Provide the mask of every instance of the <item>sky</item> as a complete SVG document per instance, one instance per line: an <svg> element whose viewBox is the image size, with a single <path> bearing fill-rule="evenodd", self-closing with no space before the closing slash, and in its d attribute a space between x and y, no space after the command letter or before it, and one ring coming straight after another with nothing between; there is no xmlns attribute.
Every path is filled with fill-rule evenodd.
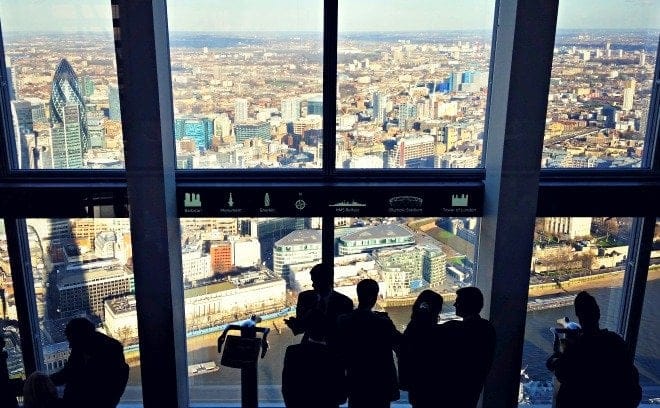
<svg viewBox="0 0 660 408"><path fill-rule="evenodd" d="M168 17L170 29L174 31L320 31L322 27L322 0L168 0ZM410 31L477 29L490 29L493 21L494 0L339 0L339 19L340 31ZM0 0L0 19L3 31L111 31L111 19L110 0ZM660 0L561 0L558 28L660 29Z"/></svg>

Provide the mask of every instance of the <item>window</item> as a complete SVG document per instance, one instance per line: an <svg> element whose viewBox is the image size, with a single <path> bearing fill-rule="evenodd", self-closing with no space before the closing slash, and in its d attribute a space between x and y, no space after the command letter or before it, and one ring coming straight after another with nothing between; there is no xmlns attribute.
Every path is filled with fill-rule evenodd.
<svg viewBox="0 0 660 408"><path fill-rule="evenodd" d="M0 325L0 341L4 343L4 350L8 353L7 363L9 378L21 378L25 376L25 370L23 365L22 354L18 329L15 325L18 319L10 266L7 244L7 239L4 228L4 222L0 222Z"/></svg>
<svg viewBox="0 0 660 408"><path fill-rule="evenodd" d="M240 399L241 370L220 365L220 355L217 349L217 339L228 324L238 324L254 315L263 319L259 326L270 328L268 353L259 362L260 401L281 402L281 377L284 354L287 346L299 341L284 323L284 318L295 312L297 295L301 289L299 280L308 280L311 267L321 261L322 253L320 219L314 218L180 218L183 272L190 395L191 402L219 401L224 403ZM286 253L280 250L287 247ZM235 335L239 332L228 332Z"/></svg>
<svg viewBox="0 0 660 408"><path fill-rule="evenodd" d="M483 167L484 128L492 36L494 1L472 0L468 2L391 1L385 5L378 1L362 1L358 3L343 0L339 2L337 60L337 130L336 167L350 169L397 169L468 168Z"/></svg>
<svg viewBox="0 0 660 408"><path fill-rule="evenodd" d="M651 2L606 0L599 15L586 3L563 2L555 39L556 2L466 0L462 2L253 0L237 2L131 1L57 2L0 0L3 46L0 58L0 79L9 83L0 100L0 211L8 231L5 246L28 252L11 263L25 266L33 299L14 299L17 310L26 313L36 345L23 348L24 371L34 370L34 355L51 356L42 367L52 371L63 362L50 348L57 346L57 321L81 312L94 318L108 333L124 342L132 373L123 403L149 406L238 404L240 375L228 367L216 370L218 328L254 313L276 313L279 303L253 296L236 308L207 300L226 284L246 287L251 275L236 267L253 261L259 244L257 270L273 276L287 311L306 284L307 268L320 259L335 263L336 288L352 292L351 281L376 272L388 290L382 302L400 329L409 321L409 302L418 288L435 286L445 294L445 318L451 318L451 293L463 285L480 285L497 330L505 336L483 396L487 408L512 400L520 384L520 369L527 366L521 397L530 396L533 381L551 381L543 365L552 344L548 328L572 309L528 310L521 296L541 284L568 289L568 275L596 284L605 272L615 282L594 290L603 309L603 326L616 330L636 322L620 310L645 305L637 352L646 397L656 397L656 352L645 344L655 305L651 279L645 294L629 290L637 259L625 250L638 236L636 217L659 217L654 204L659 193L656 97L652 88L658 31ZM271 349L259 366L260 401L281 407L279 352L297 340L276 320L271 320ZM127 272L106 287L94 279L87 257ZM51 122L49 103L54 78L59 81L62 124ZM373 226L412 231L383 237L350 236ZM597 172L598 182L573 173L541 170L584 166ZM127 172L20 171L36 169L126 168ZM569 133L584 113L597 135ZM520 246L520 233L532 234L534 208L539 216L533 264L531 236ZM320 236L321 244L307 236L301 246L285 238L301 231ZM114 206L113 216L90 212L97 201ZM603 100L614 108L614 127L606 127L604 111ZM634 179L605 167L639 167ZM123 123L112 114L119 93L124 111ZM5 293L24 284L8 280L6 268L2 282ZM250 255L245 262L231 254L237 244ZM78 275L91 278L76 288L65 286ZM112 327L105 310L128 320ZM136 292L122 280L126 274L140 283ZM140 318L141 350L135 337L136 316ZM590 234L584 245L574 232L576 228ZM253 237L253 224L270 232ZM643 132L643 111L647 98L649 115ZM93 131L94 118L101 118L101 134ZM363 260L365 248L379 259ZM623 262L629 264L627 275L617 271ZM18 234L11 226L28 221ZM119 72L121 87L111 96ZM546 110L546 85L551 89Z"/></svg>
<svg viewBox="0 0 660 408"><path fill-rule="evenodd" d="M639 1L627 2L606 2L595 20L590 2L574 2L560 1L545 133L542 168L579 168L620 169L642 167L645 149L649 144L647 137L649 110L654 103L650 98L653 88L660 15L654 4Z"/></svg>
<svg viewBox="0 0 660 408"><path fill-rule="evenodd" d="M323 129L323 2L252 0L238 3L188 2L175 0L168 3L173 93L174 97L177 167L182 169L235 168L318 168L322 167Z"/></svg>
<svg viewBox="0 0 660 408"><path fill-rule="evenodd" d="M643 391L643 395L642 402L660 398L659 386L660 384L660 367L654 363L657 359L658 350L657 349L656 333L660 318L657 313L658 295L660 292L660 286L658 280L660 273L658 266L658 261L660 246L660 218L656 224L647 283L642 316L639 332L639 338L637 343L635 363L640 373L640 381Z"/></svg>
<svg viewBox="0 0 660 408"><path fill-rule="evenodd" d="M14 147L13 168L20 169L120 169L124 167L123 141L110 3L98 0L88 1L83 4L74 1L52 2L16 2L3 0L0 4L0 11L3 17L3 33L8 96L13 120L11 126L15 139L11 141Z"/></svg>
<svg viewBox="0 0 660 408"><path fill-rule="evenodd" d="M130 367L129 383L123 397L124 402L141 401L137 319L132 266L132 249L129 218L100 218L54 219L34 218L26 220L29 245L40 330L42 335L44 366L46 373L53 373L62 368L69 355L69 347L64 332L67 322L73 317L86 317L95 324L98 330L120 341L124 346L125 357Z"/></svg>
<svg viewBox="0 0 660 408"><path fill-rule="evenodd" d="M565 317L572 321L578 321L574 311L573 302L577 293L585 290L595 297L601 310L600 327L614 331L618 329L622 285L627 261L631 218L611 217L547 217L537 219L530 281L519 403L548 404L552 402L554 388L552 374L545 366L545 361L553 352L554 336L549 329L559 326Z"/></svg>

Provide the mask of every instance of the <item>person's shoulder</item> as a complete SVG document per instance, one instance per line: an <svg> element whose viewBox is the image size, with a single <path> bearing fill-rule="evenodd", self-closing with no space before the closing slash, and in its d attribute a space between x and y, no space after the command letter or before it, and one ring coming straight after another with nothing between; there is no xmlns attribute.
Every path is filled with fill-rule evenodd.
<svg viewBox="0 0 660 408"><path fill-rule="evenodd" d="M341 302L341 303L353 305L353 301L347 296L337 291L333 290L331 293L331 297L335 299L335 301Z"/></svg>

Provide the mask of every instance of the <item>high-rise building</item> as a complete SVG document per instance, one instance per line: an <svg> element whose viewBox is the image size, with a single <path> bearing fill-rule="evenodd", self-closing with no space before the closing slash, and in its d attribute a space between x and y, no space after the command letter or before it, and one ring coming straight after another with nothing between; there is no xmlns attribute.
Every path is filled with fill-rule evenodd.
<svg viewBox="0 0 660 408"><path fill-rule="evenodd" d="M632 110L633 106L634 95L635 93L636 83L635 79L629 79L624 82L623 101L622 106L623 110L628 111Z"/></svg>
<svg viewBox="0 0 660 408"><path fill-rule="evenodd" d="M193 140L198 149L206 150L211 146L211 142L214 132L213 120L206 118L177 118L175 121L175 139L180 140L185 137Z"/></svg>
<svg viewBox="0 0 660 408"><path fill-rule="evenodd" d="M90 141L90 148L105 148L105 116L99 111L94 112L88 113L88 129Z"/></svg>
<svg viewBox="0 0 660 408"><path fill-rule="evenodd" d="M288 280L288 276L292 265L311 263L320 261L322 256L321 247L321 230L316 230L306 229L294 231L289 234L275 243L273 249L273 270L276 275Z"/></svg>
<svg viewBox="0 0 660 408"><path fill-rule="evenodd" d="M372 108L373 112L372 117L374 122L378 124L382 124L384 122L385 118L387 98L379 92L374 92L372 99Z"/></svg>
<svg viewBox="0 0 660 408"><path fill-rule="evenodd" d="M88 98L92 96L95 91L95 85L93 79L90 77L85 75L81 79L81 89L85 98Z"/></svg>
<svg viewBox="0 0 660 408"><path fill-rule="evenodd" d="M29 137L34 138L33 131L32 107L29 101L13 100L11 103L11 109L14 128L17 155L18 163L17 161L18 168L23 169L29 168L30 158Z"/></svg>
<svg viewBox="0 0 660 408"><path fill-rule="evenodd" d="M316 115L323 116L323 99L322 95L316 95L307 99L307 115Z"/></svg>
<svg viewBox="0 0 660 408"><path fill-rule="evenodd" d="M109 114L109 120L119 121L121 120L121 116L119 96L118 87L116 84L109 84L108 87Z"/></svg>
<svg viewBox="0 0 660 408"><path fill-rule="evenodd" d="M285 122L292 122L300 118L300 112L301 100L298 98L288 98L282 100L281 105L281 110L282 120Z"/></svg>
<svg viewBox="0 0 660 408"><path fill-rule="evenodd" d="M236 98L234 104L234 123L243 123L247 121L248 117L248 100L241 98Z"/></svg>
<svg viewBox="0 0 660 408"><path fill-rule="evenodd" d="M253 121L250 123L238 123L234 125L234 133L237 144L244 141L255 138L265 140L271 140L271 132L269 123L265 122L259 122Z"/></svg>
<svg viewBox="0 0 660 408"><path fill-rule="evenodd" d="M10 101L16 99L15 80L10 58L6 56L6 79L5 79L7 86Z"/></svg>
<svg viewBox="0 0 660 408"><path fill-rule="evenodd" d="M59 117L61 122L54 124L51 130L51 138L53 159L53 167L58 169L75 168L79 168L83 166L83 148L82 144L81 113L77 104L71 104L59 108Z"/></svg>
<svg viewBox="0 0 660 408"><path fill-rule="evenodd" d="M544 219L543 230L547 233L559 235L566 235L571 239L582 238L591 236L591 231L592 217L548 217Z"/></svg>
<svg viewBox="0 0 660 408"><path fill-rule="evenodd" d="M50 121L53 126L64 125L64 111L66 106L77 106L78 122L79 120L78 128L81 139L80 143L83 153L88 149L90 144L87 126L87 121L85 105L83 97L77 77L72 67L66 59L62 59L57 66L53 79L52 84L50 104ZM68 126L74 126L69 120ZM75 143L67 137L71 144ZM55 149L55 142L53 146Z"/></svg>

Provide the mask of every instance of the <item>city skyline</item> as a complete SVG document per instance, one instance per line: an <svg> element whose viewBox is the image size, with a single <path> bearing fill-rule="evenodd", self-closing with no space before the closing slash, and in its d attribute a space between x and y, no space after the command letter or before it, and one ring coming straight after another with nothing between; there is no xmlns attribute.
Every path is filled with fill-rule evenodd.
<svg viewBox="0 0 660 408"><path fill-rule="evenodd" d="M168 6L170 31L220 32L235 31L267 32L272 31L321 31L323 23L322 3L313 8L308 3L297 0L284 0L273 3L262 0L237 3L224 3L221 8L211 0L196 1L194 8L180 1L171 2ZM418 0L413 8L409 1L393 0L384 8L381 1L370 0L350 4L350 12L346 12L345 1L339 4L339 31L409 31L489 29L493 23L494 1L472 0L442 4L428 0ZM42 0L23 1L19 3L3 0L0 4L0 13L5 31L33 32L32 27L39 27L39 31L85 32L90 31L112 32L111 8L107 2L64 0L49 4ZM654 3L648 0L604 1L584 0L578 8L572 3L560 2L559 8L558 29L660 29L660 14L648 14ZM593 10L608 10L607 14L595 14ZM266 8L268 12L254 12ZM273 7L268 9L269 2Z"/></svg>

